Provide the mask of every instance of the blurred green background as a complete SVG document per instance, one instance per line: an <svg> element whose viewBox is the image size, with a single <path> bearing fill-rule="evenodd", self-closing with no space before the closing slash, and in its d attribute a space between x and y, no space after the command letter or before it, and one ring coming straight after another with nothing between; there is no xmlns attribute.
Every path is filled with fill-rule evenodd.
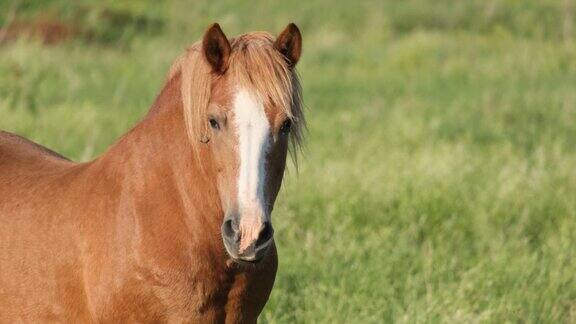
<svg viewBox="0 0 576 324"><path fill-rule="evenodd" d="M281 262L276 285L260 320L266 323L494 322L576 322L576 0L506 0L258 1L20 1L2 0L0 8L0 128L21 134L81 162L99 155L143 116L159 91L171 62L215 20L229 36L260 29L277 33L291 20L299 24L304 36L304 54L298 67L303 83L309 130L298 173L291 165L273 217Z"/></svg>

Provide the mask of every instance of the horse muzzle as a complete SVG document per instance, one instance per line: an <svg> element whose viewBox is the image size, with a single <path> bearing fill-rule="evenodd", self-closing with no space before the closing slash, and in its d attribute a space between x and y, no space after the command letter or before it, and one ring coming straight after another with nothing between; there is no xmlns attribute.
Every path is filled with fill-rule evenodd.
<svg viewBox="0 0 576 324"><path fill-rule="evenodd" d="M272 227L271 222L267 221L261 222L248 226L242 226L238 220L238 217L226 216L221 227L221 232L226 250L233 260L255 263L263 259L272 244L274 231Z"/></svg>

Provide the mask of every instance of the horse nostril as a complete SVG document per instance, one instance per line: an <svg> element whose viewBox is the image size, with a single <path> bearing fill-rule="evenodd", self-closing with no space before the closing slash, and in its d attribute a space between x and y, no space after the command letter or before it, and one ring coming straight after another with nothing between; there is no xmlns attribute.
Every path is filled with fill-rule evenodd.
<svg viewBox="0 0 576 324"><path fill-rule="evenodd" d="M235 242L239 241L240 235L239 237L239 232L235 227L232 219L227 219L224 223L222 227L222 232L224 236L224 237Z"/></svg>
<svg viewBox="0 0 576 324"><path fill-rule="evenodd" d="M256 244L256 248L264 244L270 240L273 236L274 231L270 222L266 221L263 225L264 225L262 229L259 234Z"/></svg>

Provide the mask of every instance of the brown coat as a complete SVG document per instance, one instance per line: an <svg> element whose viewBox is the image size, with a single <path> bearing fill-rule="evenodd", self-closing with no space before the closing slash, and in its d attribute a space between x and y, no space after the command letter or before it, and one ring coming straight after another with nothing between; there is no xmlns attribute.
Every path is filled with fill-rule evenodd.
<svg viewBox="0 0 576 324"><path fill-rule="evenodd" d="M267 33L246 34L229 43L217 24L208 29L201 45L196 44L174 64L168 80L146 118L101 156L92 162L75 163L28 140L6 132L0 132L0 323L25 322L222 322L231 323L256 321L271 292L277 268L277 256L269 218L284 172L290 122L294 123L292 139L298 141L303 123L299 82L293 68L301 53L301 36L296 26L291 23L276 41ZM239 212L234 190L238 169L237 148L238 138L231 121L234 116L229 107L234 86L240 84L262 98L269 129L270 146L265 153L264 207L257 216L267 217L268 229L252 228L236 233L241 239L222 243L224 216L234 214L243 224L264 224L244 221L253 215L249 205ZM262 232L266 232L266 254L260 253L259 262L248 263L238 260L262 241ZM206 141L208 114L222 123Z"/></svg>

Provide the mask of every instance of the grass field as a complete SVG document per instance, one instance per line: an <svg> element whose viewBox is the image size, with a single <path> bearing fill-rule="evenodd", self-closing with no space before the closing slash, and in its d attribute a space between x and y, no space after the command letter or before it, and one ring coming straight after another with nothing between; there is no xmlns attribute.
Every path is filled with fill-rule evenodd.
<svg viewBox="0 0 576 324"><path fill-rule="evenodd" d="M243 6L235 1L173 1L167 4L110 1L68 3L54 0L41 3L1 1L0 26L40 19L57 19L74 30L74 36L47 46L37 39L18 38L0 44L0 128L21 134L81 162L97 156L142 117L159 90L171 62L212 21L219 21L229 36L253 30L280 31L290 20L300 25L304 36L304 53L299 69L303 83L309 128L305 149L299 160L299 173L291 166L274 215L280 266L275 288L260 320L267 323L364 323L576 322L576 2L569 0L529 0L287 1L280 3L261 0Z"/></svg>

